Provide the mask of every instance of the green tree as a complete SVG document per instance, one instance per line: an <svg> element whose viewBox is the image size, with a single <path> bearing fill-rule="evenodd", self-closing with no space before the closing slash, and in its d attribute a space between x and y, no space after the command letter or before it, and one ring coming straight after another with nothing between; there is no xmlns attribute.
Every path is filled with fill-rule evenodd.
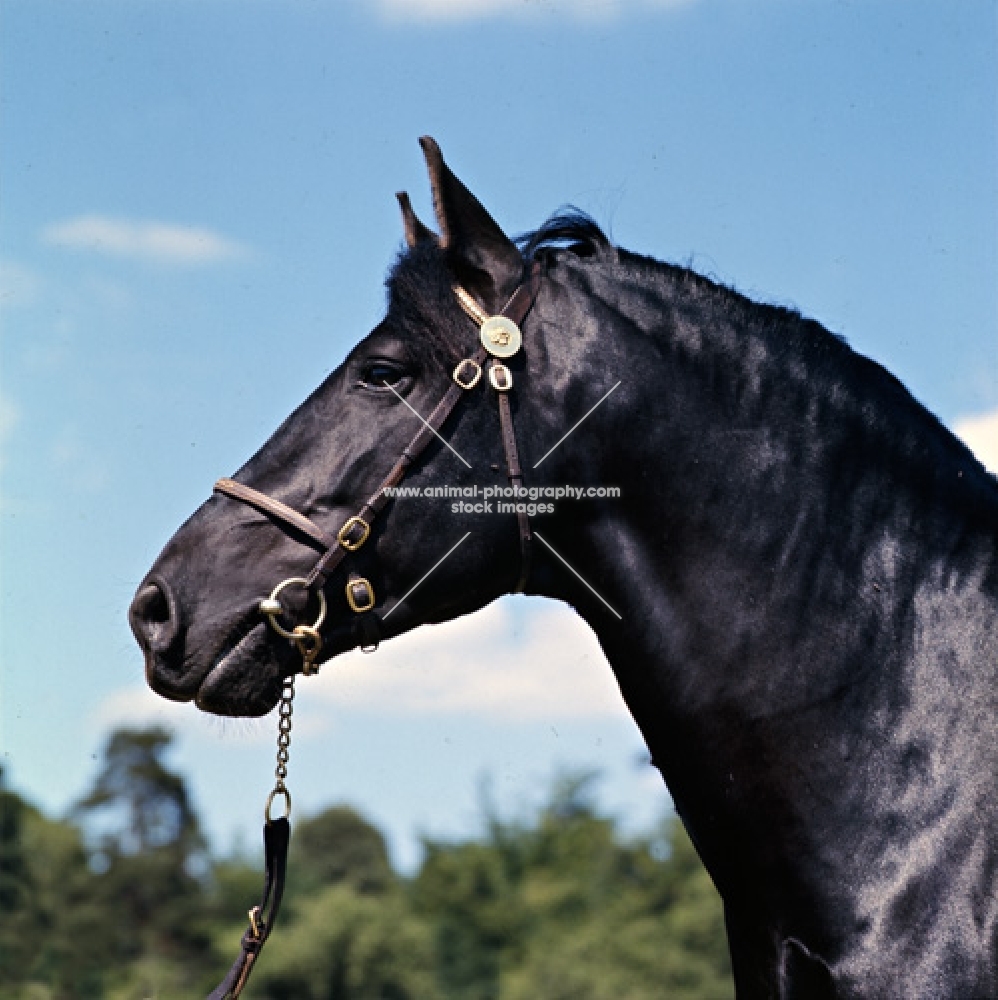
<svg viewBox="0 0 998 1000"><path fill-rule="evenodd" d="M355 811L338 805L300 823L293 834L286 906L245 995L260 1000L644 1000L726 1000L733 996L720 902L679 821L671 817L652 837L626 838L596 806L591 775L557 781L547 803L533 815L508 821L486 807L483 836L458 842L428 841L419 874L406 880L393 873L382 834ZM219 980L236 953L249 906L257 901L262 881L259 863L241 855L210 862L183 779L165 764L172 737L161 729L116 731L108 739L101 772L73 815L85 823L87 837L72 823L49 820L0 783L0 996L14 1000L132 1000L148 997L200 1000Z"/></svg>
<svg viewBox="0 0 998 1000"><path fill-rule="evenodd" d="M527 910L525 901L511 877L503 855L492 844L472 843L451 845L427 841L425 861L413 885L412 897L417 913L433 926L437 978L443 995L456 1000L481 1000L499 997L504 960L519 950L526 930Z"/></svg>
<svg viewBox="0 0 998 1000"><path fill-rule="evenodd" d="M289 867L292 891L314 891L320 887L345 883L362 893L376 893L386 891L395 881L383 835L350 807L339 804L297 824L293 832L289 856Z"/></svg>
<svg viewBox="0 0 998 1000"><path fill-rule="evenodd" d="M109 963L107 923L93 899L93 880L79 831L69 824L50 820L14 793L3 787L0 771L0 996L41 1000L86 1000L102 996L104 971Z"/></svg>
<svg viewBox="0 0 998 1000"><path fill-rule="evenodd" d="M434 996L431 943L428 929L413 915L390 864L383 835L352 809L341 804L297 824L290 848L287 903L251 988L251 996L281 1000L421 1000Z"/></svg>
<svg viewBox="0 0 998 1000"><path fill-rule="evenodd" d="M250 996L270 1000L428 1000L440 994L434 989L432 943L428 928L410 913L404 895L394 892L373 896L342 884L324 888L299 901L289 919L278 924L251 985Z"/></svg>
<svg viewBox="0 0 998 1000"><path fill-rule="evenodd" d="M534 919L525 954L507 969L502 1000L520 1000L540 996L554 1000L647 1000L666 996L672 1000L725 1000L733 996L721 904L678 819L671 819L663 835L669 856L657 861L662 845L646 842L613 845L612 853L602 853L602 865L595 865L590 853L590 875L568 870L532 869L524 880L524 892L531 901ZM600 844L590 830L589 847ZM565 842L579 841L580 829Z"/></svg>
<svg viewBox="0 0 998 1000"><path fill-rule="evenodd" d="M196 996L221 964L213 948L203 870L206 866L205 842L182 777L167 768L164 758L172 743L172 734L158 726L147 729L119 729L112 733L105 744L102 767L89 793L75 807L74 814L90 831L97 871L92 889L95 902L107 916L115 972L107 977L109 996L122 998L138 995Z"/></svg>
<svg viewBox="0 0 998 1000"><path fill-rule="evenodd" d="M542 996L548 1000L724 1000L733 995L719 899L677 819L670 821L656 838L627 841L620 837L612 820L599 814L592 795L593 776L583 775L559 780L548 803L532 821L507 822L488 814L484 843L427 844L427 858L413 886L414 906L434 926L438 983L444 996L456 1000L526 1000Z"/></svg>
<svg viewBox="0 0 998 1000"><path fill-rule="evenodd" d="M76 804L74 815L92 821L102 813L110 815L113 825L104 832L104 845L119 855L147 853L166 848L185 860L204 848L204 841L182 777L166 768L163 758L173 742L173 734L160 726L143 729L122 728L114 731L106 742L103 754L103 765L89 793Z"/></svg>
<svg viewBox="0 0 998 1000"><path fill-rule="evenodd" d="M20 972L33 964L44 919L35 904L36 885L31 873L24 839L24 825L29 807L20 797L3 787L4 771L0 768L0 985L8 989L20 982Z"/></svg>

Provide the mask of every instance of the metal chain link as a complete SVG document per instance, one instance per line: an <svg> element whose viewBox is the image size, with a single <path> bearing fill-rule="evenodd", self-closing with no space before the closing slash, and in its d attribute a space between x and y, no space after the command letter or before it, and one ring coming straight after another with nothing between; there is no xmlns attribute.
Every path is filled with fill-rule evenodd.
<svg viewBox="0 0 998 1000"><path fill-rule="evenodd" d="M285 819L291 814L291 797L285 783L290 747L295 677L292 675L284 679L279 708L279 714L275 779L275 784L267 799L265 813L268 824L272 820L271 811L274 798L281 795L285 802Z"/></svg>
<svg viewBox="0 0 998 1000"><path fill-rule="evenodd" d="M275 771L276 783L275 787L282 790L285 788L292 724L292 718L294 691L294 675L285 680L279 707L279 712L277 764Z"/></svg>
<svg viewBox="0 0 998 1000"><path fill-rule="evenodd" d="M260 605L260 611L265 615L276 632L294 644L302 658L302 675L308 676L318 672L317 660L323 645L319 629L325 617L326 607L325 597L321 589L317 591L320 607L318 616L313 625L298 624L289 632L281 623L279 619L283 609L278 598L283 590L290 585L311 586L306 578L290 578L281 582ZM275 777L275 784L266 801L265 814L268 824L272 822L271 812L274 798L280 796L285 802L284 818L289 818L291 809L291 797L285 783L289 758L295 678L293 674L284 679L279 704L279 715Z"/></svg>

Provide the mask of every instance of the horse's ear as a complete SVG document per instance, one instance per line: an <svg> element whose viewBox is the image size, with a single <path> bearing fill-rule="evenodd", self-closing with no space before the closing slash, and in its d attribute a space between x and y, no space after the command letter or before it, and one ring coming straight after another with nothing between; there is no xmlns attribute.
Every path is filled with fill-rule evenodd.
<svg viewBox="0 0 998 1000"><path fill-rule="evenodd" d="M403 221L406 243L410 249L414 249L418 244L428 241L436 244L438 240L436 234L421 222L413 210L409 197L406 192L398 192L396 196L400 205Z"/></svg>
<svg viewBox="0 0 998 1000"><path fill-rule="evenodd" d="M476 198L451 171L444 161L438 145L432 138L424 136L419 140L426 160L438 224L441 232L440 244L445 250L461 284L479 297L488 309L497 311L522 280L524 266L521 254Z"/></svg>

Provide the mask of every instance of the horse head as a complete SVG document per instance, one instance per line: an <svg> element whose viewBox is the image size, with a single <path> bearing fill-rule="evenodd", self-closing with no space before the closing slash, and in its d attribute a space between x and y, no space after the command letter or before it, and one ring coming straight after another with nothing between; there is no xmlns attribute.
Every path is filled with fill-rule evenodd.
<svg viewBox="0 0 998 1000"><path fill-rule="evenodd" d="M129 613L132 629L145 655L147 681L158 693L224 715L256 715L268 712L278 700L283 680L303 666L293 626L320 622L311 639L320 661L346 650L470 612L527 583L532 555L524 543L524 513L495 516L495 502L480 499L491 488L510 490L510 442L520 460L555 440L561 400L585 367L580 358L566 359L572 343L549 347L542 333L551 290L540 288L530 265L538 244L521 251L448 167L432 139L422 139L440 235L418 220L405 193L399 195L407 247L389 274L387 315L233 478L219 483L214 495L175 533L140 586ZM529 350L509 352L507 331L500 329L498 355L483 351L478 324L508 303L516 291ZM378 490L404 454L403 499ZM554 482L564 467L563 456L554 456L531 482ZM334 556L335 568L309 576L321 553ZM440 405L449 392L453 410L438 428ZM272 615L261 614L261 602L270 595ZM417 498L427 487L448 495ZM432 568L432 582L415 587Z"/></svg>

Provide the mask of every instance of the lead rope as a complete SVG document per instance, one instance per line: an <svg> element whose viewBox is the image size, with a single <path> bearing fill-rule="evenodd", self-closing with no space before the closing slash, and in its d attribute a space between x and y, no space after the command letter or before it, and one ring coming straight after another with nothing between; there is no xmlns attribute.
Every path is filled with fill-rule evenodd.
<svg viewBox="0 0 998 1000"><path fill-rule="evenodd" d="M248 910L249 925L241 940L241 951L225 978L209 996L207 1000L236 1000L246 985L255 962L269 936L278 916L284 889L290 832L291 797L286 782L290 752L295 678L293 674L284 679L278 707L278 726L275 783L266 800L264 829L265 871L263 894L260 903ZM302 674L307 675L317 672L316 660L323 645L316 626L297 625L290 633L279 630L290 638L301 654L303 662ZM276 819L272 815L274 799L279 797L284 799L284 814ZM277 629L277 612L263 602L262 609ZM274 590L279 593L283 584ZM272 593L271 601L277 600Z"/></svg>

